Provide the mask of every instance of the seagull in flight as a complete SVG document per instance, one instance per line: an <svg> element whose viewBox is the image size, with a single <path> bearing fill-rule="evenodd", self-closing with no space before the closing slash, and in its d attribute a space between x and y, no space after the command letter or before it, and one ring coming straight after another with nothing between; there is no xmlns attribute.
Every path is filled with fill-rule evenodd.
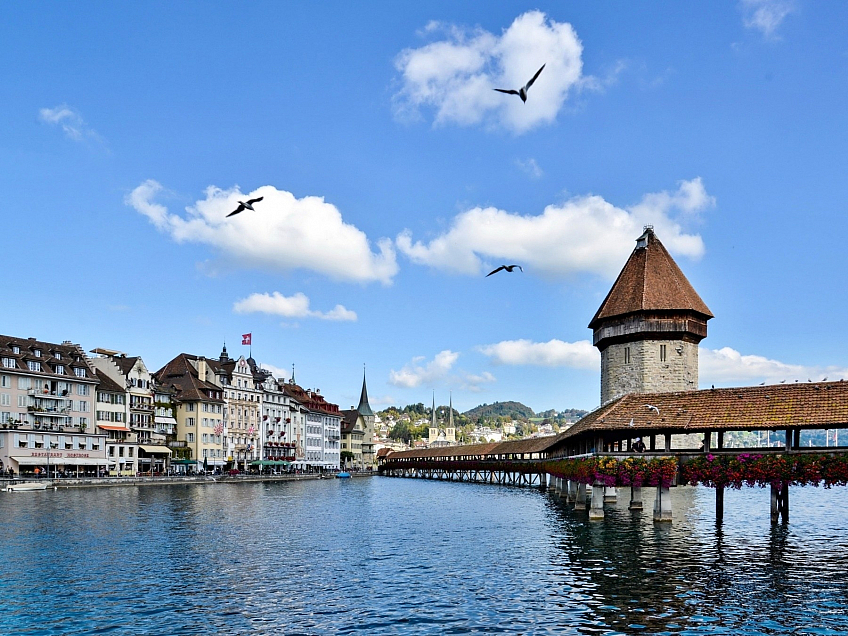
<svg viewBox="0 0 848 636"><path fill-rule="evenodd" d="M655 411L658 416L660 412L659 408L653 405L647 404L644 405L644 406L649 409Z"/></svg>
<svg viewBox="0 0 848 636"><path fill-rule="evenodd" d="M634 425L634 420L632 417L628 425L628 426L633 427Z"/></svg>
<svg viewBox="0 0 848 636"><path fill-rule="evenodd" d="M238 208L226 216L229 217L235 215L241 212L246 209L253 211L255 211L253 205L255 203L261 201L265 197L259 197L254 199L250 199L246 202L238 201L239 205L240 204Z"/></svg>
<svg viewBox="0 0 848 636"><path fill-rule="evenodd" d="M493 89L496 91L508 94L514 94L519 96L522 101L526 103L528 91L540 74L546 65L544 63L542 66L528 82L525 86L516 91L512 89L498 89L500 88Z"/></svg>
<svg viewBox="0 0 848 636"><path fill-rule="evenodd" d="M490 272L490 273L485 276L487 277L500 271L505 270L511 273L516 268L523 272L523 268L519 265L512 264L514 265L503 265Z"/></svg>

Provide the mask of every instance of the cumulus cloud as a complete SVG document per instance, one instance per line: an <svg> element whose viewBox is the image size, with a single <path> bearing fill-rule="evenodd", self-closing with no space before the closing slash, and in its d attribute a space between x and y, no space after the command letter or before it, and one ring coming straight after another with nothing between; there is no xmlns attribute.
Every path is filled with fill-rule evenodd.
<svg viewBox="0 0 848 636"><path fill-rule="evenodd" d="M580 369L599 370L600 354L588 339L571 343L555 339L545 342L535 342L525 339L514 340L502 341L498 343L479 346L478 351L491 358L494 363L505 365L518 365L556 367L567 367Z"/></svg>
<svg viewBox="0 0 848 636"><path fill-rule="evenodd" d="M756 355L744 355L728 346L717 350L703 348L699 348L699 373L700 383L704 386L720 383L735 382L749 382L764 381L770 383L803 381L819 381L826 377L832 380L848 377L848 368L836 366L809 366L790 364Z"/></svg>
<svg viewBox="0 0 848 636"><path fill-rule="evenodd" d="M426 362L424 356L416 357L399 371L391 370L389 380L390 384L406 388L412 388L422 385L432 385L446 377L459 357L459 353L448 350L444 350L437 354L432 361Z"/></svg>
<svg viewBox="0 0 848 636"><path fill-rule="evenodd" d="M336 305L332 310L325 312L310 309L310 301L308 297L300 292L288 297L284 296L278 291L271 294L266 294L255 293L235 303L233 309L237 313L265 313L290 318L316 318L337 321L357 321L357 314L341 305Z"/></svg>
<svg viewBox="0 0 848 636"><path fill-rule="evenodd" d="M396 58L395 65L401 76L401 87L394 97L396 113L399 118L419 118L422 108L434 110L434 124L483 125L521 133L537 126L552 123L571 93L585 86L591 88L597 83L582 75L582 45L573 27L550 19L541 11L533 10L520 15L499 36L481 29L465 29L432 21L421 34L425 37L442 37L421 47L404 49ZM518 97L494 92L495 88L517 89L525 85L544 62L545 69L530 90L526 105Z"/></svg>
<svg viewBox="0 0 848 636"><path fill-rule="evenodd" d="M743 14L743 22L746 28L758 30L767 37L774 36L778 28L785 18L795 10L795 4L793 0L741 0L741 6Z"/></svg>
<svg viewBox="0 0 848 636"><path fill-rule="evenodd" d="M60 126L67 137L75 141L82 141L87 138L95 139L99 139L99 135L87 125L80 114L76 110L64 104L53 108L41 108L39 111L39 119L43 122L55 126Z"/></svg>
<svg viewBox="0 0 848 636"><path fill-rule="evenodd" d="M596 195L575 197L560 205L548 205L541 215L520 215L494 208L474 208L458 214L447 231L429 242L414 241L408 229L396 237L397 248L415 263L458 274L478 275L485 266L506 260L524 265L527 271L550 277L564 276L586 272L614 278L645 224L651 224L666 247L673 253L697 259L705 252L700 235L685 233L680 223L691 221L697 213L715 204L699 178L680 182L676 191L646 194L639 203L628 208L619 208Z"/></svg>
<svg viewBox="0 0 848 636"><path fill-rule="evenodd" d="M288 271L300 268L314 271L336 280L362 282L379 281L388 285L398 270L394 248L390 239L380 239L377 243L378 252L373 252L367 236L353 225L344 222L340 211L321 197L311 196L297 198L291 193L267 185L242 195L237 187L226 191L212 186L206 189L205 198L186 208L186 215L172 214L162 204L152 201L164 188L155 180L147 180L132 191L126 198L125 203L145 216L161 231L179 243L190 242L210 245L229 261L243 266L280 271ZM238 206L238 200L265 197L255 212L247 211L230 218L224 218Z"/></svg>
<svg viewBox="0 0 848 636"><path fill-rule="evenodd" d="M459 383L460 389L469 392L477 393L483 391L483 385L496 382L495 376L489 372L484 372L480 374L466 374L460 378Z"/></svg>

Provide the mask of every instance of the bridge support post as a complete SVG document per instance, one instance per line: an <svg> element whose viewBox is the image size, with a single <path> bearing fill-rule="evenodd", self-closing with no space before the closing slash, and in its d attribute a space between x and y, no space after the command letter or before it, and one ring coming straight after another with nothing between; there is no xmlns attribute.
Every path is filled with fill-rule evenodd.
<svg viewBox="0 0 848 636"><path fill-rule="evenodd" d="M724 486L717 486L715 490L716 492L716 523L719 524L723 523L724 503Z"/></svg>
<svg viewBox="0 0 848 636"><path fill-rule="evenodd" d="M567 492L566 496L567 502L572 504L576 503L578 494L578 485L576 481L570 480L567 483Z"/></svg>
<svg viewBox="0 0 848 636"><path fill-rule="evenodd" d="M653 512L653 522L672 522L672 508L670 494L670 488L658 484L656 491L656 495Z"/></svg>
<svg viewBox="0 0 848 636"><path fill-rule="evenodd" d="M617 489L614 487L605 487L604 492L603 499L604 503L617 503Z"/></svg>
<svg viewBox="0 0 848 636"><path fill-rule="evenodd" d="M589 520L602 520L604 517L604 511L603 507L605 486L596 482L592 487L591 504L589 511Z"/></svg>
<svg viewBox="0 0 848 636"><path fill-rule="evenodd" d="M558 482L558 494L561 499L567 497L567 491L566 493L567 483L564 478L559 478L557 484Z"/></svg>
<svg viewBox="0 0 848 636"><path fill-rule="evenodd" d="M583 483L579 483L577 486L574 509L577 510L586 510L587 486Z"/></svg>
<svg viewBox="0 0 848 636"><path fill-rule="evenodd" d="M631 497L629 506L629 510L637 511L641 511L643 510L641 486L637 486L633 485L635 486L631 486Z"/></svg>
<svg viewBox="0 0 848 636"><path fill-rule="evenodd" d="M777 524L779 519L784 523L788 522L789 510L789 492L788 485L777 486L771 485L771 524Z"/></svg>

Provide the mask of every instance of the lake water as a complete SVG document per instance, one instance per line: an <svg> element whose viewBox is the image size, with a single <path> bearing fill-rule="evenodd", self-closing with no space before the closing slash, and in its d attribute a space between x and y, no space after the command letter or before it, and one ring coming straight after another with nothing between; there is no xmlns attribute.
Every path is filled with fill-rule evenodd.
<svg viewBox="0 0 848 636"><path fill-rule="evenodd" d="M675 523L655 526L651 520L652 489L643 489L646 511L636 518L626 509L628 494L624 489L603 522L591 522L550 495L531 489L373 477L365 479L69 490L0 494L0 634L294 634L848 634L848 489L792 489L790 523L785 527L769 525L769 491L756 489L726 492L724 525L715 527L713 492L702 488L672 488Z"/></svg>

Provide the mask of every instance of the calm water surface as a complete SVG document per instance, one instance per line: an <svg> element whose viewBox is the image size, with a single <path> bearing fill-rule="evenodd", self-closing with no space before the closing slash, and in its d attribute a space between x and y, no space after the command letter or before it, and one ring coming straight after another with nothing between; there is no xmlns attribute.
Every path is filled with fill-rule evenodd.
<svg viewBox="0 0 848 636"><path fill-rule="evenodd" d="M648 510L634 517L626 508L628 493L624 489L603 522L593 522L538 490L374 477L365 479L255 484L225 484L13 493L0 493L0 634L616 634L848 634L848 490L792 489L790 525L770 527L768 491L749 489L726 493L725 523L718 529L713 519L714 493L708 489L673 488L674 524L654 526ZM645 507L650 508L654 491L644 489Z"/></svg>

